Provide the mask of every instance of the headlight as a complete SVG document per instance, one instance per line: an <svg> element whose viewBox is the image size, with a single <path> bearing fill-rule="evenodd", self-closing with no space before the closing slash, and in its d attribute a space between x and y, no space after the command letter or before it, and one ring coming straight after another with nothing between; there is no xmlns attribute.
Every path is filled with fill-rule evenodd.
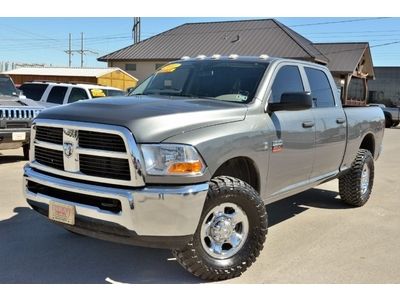
<svg viewBox="0 0 400 300"><path fill-rule="evenodd" d="M201 175L205 169L205 165L201 158L193 146L174 144L142 144L141 149L144 157L146 170L147 174L152 175Z"/></svg>

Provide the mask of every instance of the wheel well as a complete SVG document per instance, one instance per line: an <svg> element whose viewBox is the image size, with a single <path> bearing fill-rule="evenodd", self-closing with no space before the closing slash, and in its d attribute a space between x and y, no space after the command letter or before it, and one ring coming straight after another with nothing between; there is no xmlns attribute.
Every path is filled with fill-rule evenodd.
<svg viewBox="0 0 400 300"><path fill-rule="evenodd" d="M373 156L374 156L375 148L375 142L374 138L372 134L367 134L364 138L360 146L360 149L365 149L370 151Z"/></svg>
<svg viewBox="0 0 400 300"><path fill-rule="evenodd" d="M244 157L237 157L229 160L223 163L216 171L213 176L213 178L219 176L229 176L234 177L243 181L247 183L255 189L259 193L260 191L259 174L254 162L250 158Z"/></svg>

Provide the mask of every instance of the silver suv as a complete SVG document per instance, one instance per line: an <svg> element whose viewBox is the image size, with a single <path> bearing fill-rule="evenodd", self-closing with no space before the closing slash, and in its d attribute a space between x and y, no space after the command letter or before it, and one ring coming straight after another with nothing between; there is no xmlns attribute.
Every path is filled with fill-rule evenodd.
<svg viewBox="0 0 400 300"><path fill-rule="evenodd" d="M99 85L85 84L46 82L29 82L21 85L19 89L23 91L24 95L28 98L42 102L44 106L48 107L56 105L61 105L75 102L79 100L91 99L96 98L110 96L122 96L126 94L124 91L113 87L103 86Z"/></svg>

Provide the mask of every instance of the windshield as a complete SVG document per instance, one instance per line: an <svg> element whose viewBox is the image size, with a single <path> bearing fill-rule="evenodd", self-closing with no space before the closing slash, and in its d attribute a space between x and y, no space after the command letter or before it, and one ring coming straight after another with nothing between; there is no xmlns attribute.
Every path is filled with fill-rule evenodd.
<svg viewBox="0 0 400 300"><path fill-rule="evenodd" d="M169 64L164 66L138 86L130 95L153 95L151 94L203 98L210 98L219 100L243 103L248 103L253 99L259 83L269 63L262 62L230 61L189 61Z"/></svg>
<svg viewBox="0 0 400 300"><path fill-rule="evenodd" d="M16 89L12 81L9 77L5 77L1 76L0 79L0 96L18 96L17 90Z"/></svg>

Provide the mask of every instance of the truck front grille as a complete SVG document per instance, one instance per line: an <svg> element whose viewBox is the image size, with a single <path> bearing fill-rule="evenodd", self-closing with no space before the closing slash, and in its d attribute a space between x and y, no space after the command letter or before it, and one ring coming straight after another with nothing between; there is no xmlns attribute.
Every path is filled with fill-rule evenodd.
<svg viewBox="0 0 400 300"><path fill-rule="evenodd" d="M61 128L39 126L38 126L37 125L36 132L36 140L62 145L63 143L63 129Z"/></svg>
<svg viewBox="0 0 400 300"><path fill-rule="evenodd" d="M79 146L81 147L102 150L122 152L126 152L125 144L123 140L120 136L112 134L95 132L87 131L83 130L79 130Z"/></svg>
<svg viewBox="0 0 400 300"><path fill-rule="evenodd" d="M80 171L85 174L93 176L124 180L130 180L130 175L129 164L127 159L114 158L108 157L102 157L89 155L79 154L80 167Z"/></svg>
<svg viewBox="0 0 400 300"><path fill-rule="evenodd" d="M33 153L32 166L40 170L60 176L70 177L77 180L85 180L94 182L121 185L126 185L131 187L144 185L141 169L142 163L140 163L139 152L133 138L132 134L124 128L108 125L101 124L88 127L87 123L69 122L43 121L35 121L32 132L33 142Z"/></svg>
<svg viewBox="0 0 400 300"><path fill-rule="evenodd" d="M38 115L41 110L42 109L26 108L4 108L0 109L0 119L11 120L23 120L27 119L29 120L34 118Z"/></svg>
<svg viewBox="0 0 400 300"><path fill-rule="evenodd" d="M63 152L55 150L37 146L35 148L35 158L38 163L60 170L64 170L63 156Z"/></svg>

